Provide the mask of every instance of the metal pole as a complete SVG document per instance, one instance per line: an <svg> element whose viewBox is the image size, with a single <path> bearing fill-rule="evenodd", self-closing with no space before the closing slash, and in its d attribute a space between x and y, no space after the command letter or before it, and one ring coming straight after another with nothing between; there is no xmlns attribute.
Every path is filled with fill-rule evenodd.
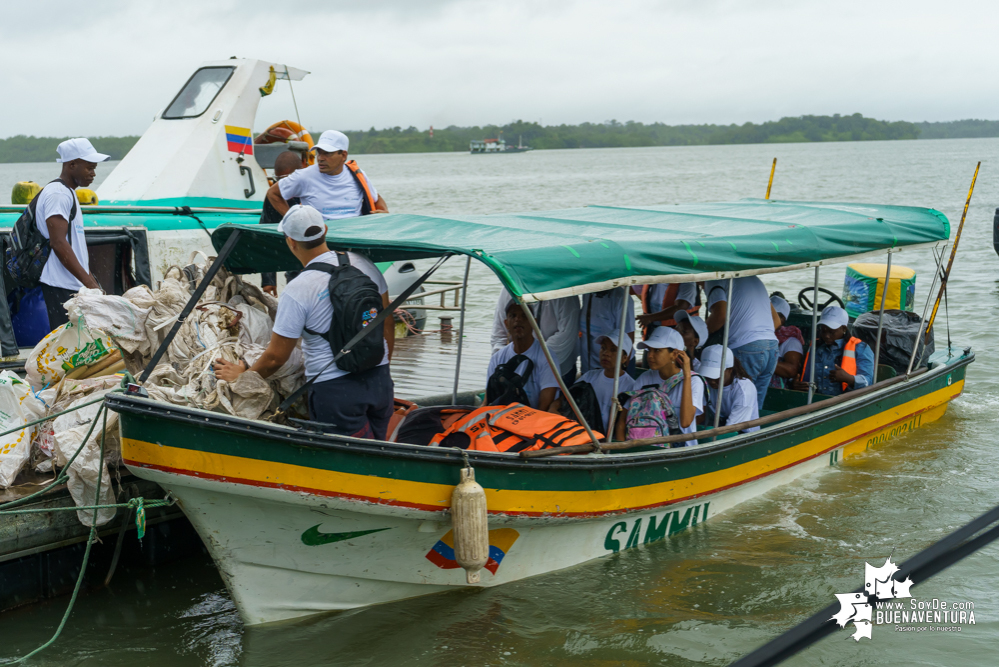
<svg viewBox="0 0 999 667"><path fill-rule="evenodd" d="M874 367L874 383L877 383L877 376L883 325L883 317L885 309L885 304L890 284L890 277L892 258L892 254L890 250L887 257L887 263L885 279L882 293L876 341Z"/></svg>
<svg viewBox="0 0 999 667"><path fill-rule="evenodd" d="M722 407L722 402L725 383L726 369L726 359L728 347L730 322L733 301L734 279L730 277L728 286L726 302L726 313L723 330L722 355L721 353L719 383L716 407L715 405L714 427L718 428L720 421L720 415Z"/></svg>
<svg viewBox="0 0 999 667"><path fill-rule="evenodd" d="M623 288L624 295L619 322L619 332L617 344L618 357L615 361L613 388L611 404L610 420L606 428L607 432L606 441L609 444L612 440L617 413L618 403L617 399L619 386L620 354L625 336L625 325L627 314L627 307L631 298L629 289Z"/></svg>
<svg viewBox="0 0 999 667"><path fill-rule="evenodd" d="M979 161L976 167L963 211L961 219L952 247L950 258L948 262L947 268L942 277L940 289L935 302L932 313L926 328L928 336L934 321L947 284L961 238L966 218L981 162Z"/></svg>
<svg viewBox="0 0 999 667"><path fill-rule="evenodd" d="M466 299L471 257L467 256L462 291L459 321L459 328L457 345L456 364L452 397L452 405L457 405L457 397L459 385L459 378L462 354L462 348L464 328Z"/></svg>
<svg viewBox="0 0 999 667"><path fill-rule="evenodd" d="M933 299L933 293L937 285L937 281L940 277L943 260L946 253L942 248L940 256L935 269L934 278L928 293L927 299L921 319L919 331L914 343L913 349L908 367L906 373L907 377L912 372L912 368L915 361L916 353L923 335L927 314L930 304ZM924 352L925 350L925 340L924 342Z"/></svg>
<svg viewBox="0 0 999 667"><path fill-rule="evenodd" d="M569 392L559 371L559 366L555 361L541 333L539 326L527 304L521 302L520 305L532 328L534 335L540 344L561 391L579 422L586 430L593 444L594 451L600 451L600 445L599 441L581 413L576 403Z"/></svg>
<svg viewBox="0 0 999 667"><path fill-rule="evenodd" d="M285 66L285 72L287 79L289 82L289 87L291 94L296 115L297 122L301 127L301 121L298 108L293 89L293 83L287 66Z"/></svg>
<svg viewBox="0 0 999 667"><path fill-rule="evenodd" d="M769 200L775 170L777 162L776 156L773 160L772 167L768 184L765 199Z"/></svg>
<svg viewBox="0 0 999 667"><path fill-rule="evenodd" d="M815 266L812 309L813 311L812 319L811 344L808 356L810 368L807 404L812 404L815 385L816 349L818 317L817 306L819 283L819 274L820 266Z"/></svg>

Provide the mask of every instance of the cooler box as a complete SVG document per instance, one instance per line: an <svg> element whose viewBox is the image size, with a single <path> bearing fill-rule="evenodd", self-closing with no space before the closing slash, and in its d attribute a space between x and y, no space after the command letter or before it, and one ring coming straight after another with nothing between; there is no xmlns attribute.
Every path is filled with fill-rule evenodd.
<svg viewBox="0 0 999 667"><path fill-rule="evenodd" d="M848 315L853 319L866 312L879 311L881 307L881 298L883 293L887 264L854 263L847 266L842 298ZM893 265L891 269L890 283L887 293L886 310L913 311L915 295L916 271L907 267Z"/></svg>

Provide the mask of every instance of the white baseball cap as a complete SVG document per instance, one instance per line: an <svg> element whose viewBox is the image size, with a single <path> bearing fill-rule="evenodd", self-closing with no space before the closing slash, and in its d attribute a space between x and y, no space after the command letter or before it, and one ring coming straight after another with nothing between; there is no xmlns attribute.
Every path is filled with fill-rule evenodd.
<svg viewBox="0 0 999 667"><path fill-rule="evenodd" d="M720 365L722 349L722 345L713 345L704 349L701 354L700 365L698 373L704 377L711 379L717 379L721 376ZM731 349L727 349L725 359L725 369L732 368L734 364L734 357Z"/></svg>
<svg viewBox="0 0 999 667"><path fill-rule="evenodd" d="M607 335L602 335L597 338L595 342L600 346L605 339L609 341L616 347L619 339L619 332L615 331ZM626 333L623 339L623 344L622 351L626 353L630 359L632 350L632 342L629 336Z"/></svg>
<svg viewBox="0 0 999 667"><path fill-rule="evenodd" d="M309 242L323 237L326 233L326 224L321 214L314 207L299 204L291 206L278 225L278 230L293 240L301 242ZM317 228L318 232L312 229ZM313 233L308 233L311 229Z"/></svg>
<svg viewBox="0 0 999 667"><path fill-rule="evenodd" d="M770 297L770 301L777 313L785 318L789 317L790 311L789 303L784 299L776 295Z"/></svg>
<svg viewBox="0 0 999 667"><path fill-rule="evenodd" d="M833 330L835 330L843 326L847 326L849 322L849 317L847 313L843 308L836 306L828 306L822 312L818 325L824 325Z"/></svg>
<svg viewBox="0 0 999 667"><path fill-rule="evenodd" d="M109 155L102 154L97 152L90 141L85 138L75 138L64 141L58 145L56 150L60 157L55 161L59 163L65 163L77 159L81 159L87 162L96 163L102 162L110 159Z"/></svg>
<svg viewBox="0 0 999 667"><path fill-rule="evenodd" d="M698 336L698 343L696 347L700 347L705 344L709 336L707 325L701 317L696 315L690 315L686 310L677 310L674 314L674 319L678 324L685 320L689 322Z"/></svg>
<svg viewBox="0 0 999 667"><path fill-rule="evenodd" d="M661 326L655 328L647 340L638 343L636 347L640 349L657 349L670 348L678 350L686 349L683 338L676 330L670 327Z"/></svg>
<svg viewBox="0 0 999 667"><path fill-rule="evenodd" d="M310 150L321 149L326 152L347 151L349 146L349 139L344 133L334 130L327 130L322 133L317 143Z"/></svg>

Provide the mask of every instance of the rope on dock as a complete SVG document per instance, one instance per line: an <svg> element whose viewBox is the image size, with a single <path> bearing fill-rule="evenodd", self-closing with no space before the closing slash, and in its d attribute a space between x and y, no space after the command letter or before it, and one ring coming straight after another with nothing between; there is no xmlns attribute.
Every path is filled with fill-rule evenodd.
<svg viewBox="0 0 999 667"><path fill-rule="evenodd" d="M79 507L75 506L25 509L8 509L22 504L55 488L68 479L65 472L86 446L98 421L102 420L102 430L100 440L100 456L98 470L103 470L106 448L107 406L101 405L79 447L56 478L48 485L39 491L14 501L0 504L0 515L25 514L62 511L93 510L93 517L80 569L71 598L64 614L52 637L40 646L25 655L1 664L12 665L22 663L53 645L61 634L75 606L87 568L92 546L97 539L98 515L101 509L125 507L137 510L135 519L138 538L143 539L145 531L145 509L172 505L177 501L168 494L164 499L147 500L141 497L133 498L126 503L100 504L103 474L98 474L95 496L95 504ZM0 436L9 434L104 400L102 397L4 432ZM127 384L135 381L127 371L121 387L108 393L123 393Z"/></svg>

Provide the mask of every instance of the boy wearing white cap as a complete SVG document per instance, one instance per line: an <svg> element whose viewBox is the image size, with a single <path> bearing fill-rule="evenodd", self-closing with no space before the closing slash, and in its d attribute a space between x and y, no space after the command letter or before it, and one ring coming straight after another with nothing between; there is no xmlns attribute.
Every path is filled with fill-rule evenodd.
<svg viewBox="0 0 999 667"><path fill-rule="evenodd" d="M635 382L636 388L642 388L652 385L658 385L666 392L677 414L680 428L683 433L694 433L697 429L697 418L703 413L704 405L705 384L702 378L692 372L690 356L685 352L685 341L679 332L669 327L659 327L654 330L648 339L637 344L638 348L647 350L646 361L651 369L640 376ZM682 444L692 446L697 444L697 440L689 440ZM623 424L619 434L619 439L624 439ZM686 311L677 311L677 314L687 315Z"/></svg>
<svg viewBox="0 0 999 667"><path fill-rule="evenodd" d="M600 369L600 344L596 339L619 329L620 325L622 307L626 298L625 334L633 345L635 334L635 316L634 303L630 291L624 287L619 287L608 290L583 295L579 316L579 346L580 368L581 373Z"/></svg>
<svg viewBox="0 0 999 667"><path fill-rule="evenodd" d="M329 130L322 133L319 140L311 150L316 153L316 164L293 172L270 187L266 195L268 200L279 214L284 215L289 209L288 200L298 197L301 203L317 209L325 220L334 220L376 213L388 213L387 205L363 171L357 166L356 161L347 161L349 140L345 134L334 130Z"/></svg>
<svg viewBox="0 0 999 667"><path fill-rule="evenodd" d="M696 351L704 346L709 336L707 326L703 319L696 315L691 315L685 311L677 311L675 315L676 329L683 338L686 354L690 358L692 371L697 372L701 361L696 357Z"/></svg>
<svg viewBox="0 0 999 667"><path fill-rule="evenodd" d="M730 349L725 351L724 389L721 406L718 406L718 389L721 376L722 345L712 345L702 351L700 373L708 385L710 406L713 412L720 412L719 425L738 424L757 419L759 414L755 385L746 375L741 365ZM759 430L759 425L739 431L745 433Z"/></svg>
<svg viewBox="0 0 999 667"><path fill-rule="evenodd" d="M548 362L540 343L535 338L527 317L519 304L512 300L507 303L504 322L507 329L510 342L492 354L487 371L487 386L499 366L508 362L519 356L525 357L531 364L525 360L518 364L514 372L526 380L523 386L530 407L546 412L555 400L558 384L557 380ZM487 394L486 402L490 404L499 397Z"/></svg>
<svg viewBox="0 0 999 667"><path fill-rule="evenodd" d="M828 396L835 396L850 390L866 387L873 383L874 365L874 356L869 346L848 334L849 317L845 310L837 306L828 306L822 312L817 328L815 358L815 380L817 393ZM793 389L807 392L810 373L810 353L805 358L800 379L794 382Z"/></svg>
<svg viewBox="0 0 999 667"><path fill-rule="evenodd" d="M280 298L270 341L267 348L254 365L247 368L245 362L233 363L218 358L213 366L217 378L233 383L243 371L252 370L267 378L284 365L301 338L306 378L310 380L319 375L308 391L309 418L327 425L330 433L383 440L393 411L394 389L388 365L394 340L393 318L387 318L384 325L385 351L381 362L373 368L356 373L348 373L332 363L334 353L325 335L336 317L329 293L330 273L306 268L316 264L339 265L337 253L329 250L325 239L327 228L320 213L308 205L296 205L291 208L278 226L290 250L306 269L288 284ZM348 261L372 280L381 296L383 307L388 305L387 286L382 275L370 260L356 253L347 252Z"/></svg>
<svg viewBox="0 0 999 667"><path fill-rule="evenodd" d="M40 280L51 329L53 329L69 321L63 304L75 295L81 287L100 288L89 268L89 257L84 230L82 213L74 189L88 186L95 180L97 163L109 160L110 156L98 153L87 138L75 138L60 143L56 150L60 157L55 161L62 164L60 177L44 187L37 197L35 220L40 233L49 240L51 251L42 272Z"/></svg>
<svg viewBox="0 0 999 667"><path fill-rule="evenodd" d="M623 339L623 345L619 353L617 345L619 333L615 331L598 337L596 341L600 348L599 359L601 368L591 370L581 375L577 382L585 382L593 388L599 407L605 432L610 433L612 427L610 423L614 384L614 376L618 375L618 394L636 389L634 379L626 372L632 353L632 341L626 334ZM561 406L561 397L558 405L553 406L553 411L557 411Z"/></svg>

